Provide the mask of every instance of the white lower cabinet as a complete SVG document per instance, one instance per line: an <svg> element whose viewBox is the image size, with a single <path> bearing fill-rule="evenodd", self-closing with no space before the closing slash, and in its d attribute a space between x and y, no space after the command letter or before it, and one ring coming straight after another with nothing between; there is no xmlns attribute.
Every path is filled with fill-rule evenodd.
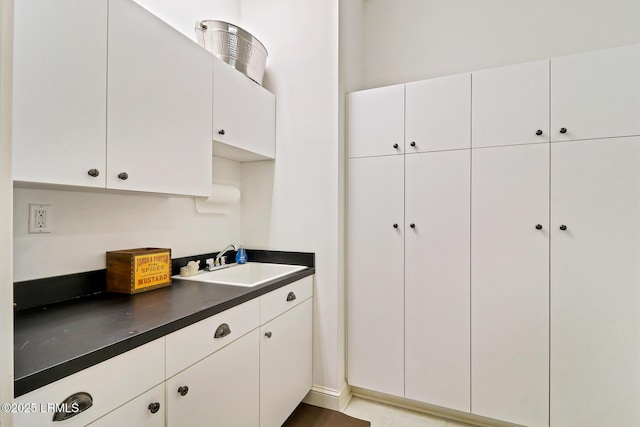
<svg viewBox="0 0 640 427"><path fill-rule="evenodd" d="M260 427L280 427L288 417L311 389L312 381L312 338L309 332L312 324L313 303L311 297L295 307L260 327Z"/></svg>
<svg viewBox="0 0 640 427"><path fill-rule="evenodd" d="M93 427L133 426L137 427L161 427L165 426L165 414L166 410L165 403L165 384L161 384L137 397L124 405L102 417L89 425Z"/></svg>
<svg viewBox="0 0 640 427"><path fill-rule="evenodd" d="M16 427L44 426L53 423L53 412L47 409L48 405L59 405L72 396L80 396L89 404L87 409L53 425L76 426L115 426L158 427L163 426L280 427L312 387L312 356L313 276L309 276L210 317L166 336L14 399L15 403L34 410L15 414L13 420Z"/></svg>
<svg viewBox="0 0 640 427"><path fill-rule="evenodd" d="M259 348L258 329L249 333L166 381L167 405L167 426L205 426L244 427L257 426L259 421Z"/></svg>

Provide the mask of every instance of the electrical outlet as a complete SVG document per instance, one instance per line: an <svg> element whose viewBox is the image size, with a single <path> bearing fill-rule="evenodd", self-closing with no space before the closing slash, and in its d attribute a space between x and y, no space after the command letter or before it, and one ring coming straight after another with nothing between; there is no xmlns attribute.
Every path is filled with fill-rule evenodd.
<svg viewBox="0 0 640 427"><path fill-rule="evenodd" d="M52 205L36 204L29 204L29 233L35 234L42 233L50 233L52 230Z"/></svg>

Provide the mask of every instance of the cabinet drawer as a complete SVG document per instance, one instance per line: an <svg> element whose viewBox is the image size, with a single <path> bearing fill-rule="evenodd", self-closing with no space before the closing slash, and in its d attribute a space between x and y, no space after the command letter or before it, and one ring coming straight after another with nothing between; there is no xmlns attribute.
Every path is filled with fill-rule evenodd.
<svg viewBox="0 0 640 427"><path fill-rule="evenodd" d="M66 427L75 426L83 426L102 416L164 381L164 337L115 357L19 397L14 401L18 404L29 405L35 412L14 414L14 426L41 426L62 424ZM69 397L80 392L85 392L92 396L93 406L60 423L53 423L54 410L48 410L48 405L60 405Z"/></svg>
<svg viewBox="0 0 640 427"><path fill-rule="evenodd" d="M171 334L166 337L166 377L168 378L172 376L239 338L259 326L259 302L256 298L187 327ZM225 323L228 327L223 336L215 338L216 333Z"/></svg>
<svg viewBox="0 0 640 427"><path fill-rule="evenodd" d="M260 297L260 325L265 323L291 308L296 306L313 295L313 276L309 276L305 278L273 291ZM293 293L292 297L289 293Z"/></svg>
<svg viewBox="0 0 640 427"><path fill-rule="evenodd" d="M163 427L165 424L165 384L161 384L141 395L110 413L90 424L91 427L133 426L138 427Z"/></svg>

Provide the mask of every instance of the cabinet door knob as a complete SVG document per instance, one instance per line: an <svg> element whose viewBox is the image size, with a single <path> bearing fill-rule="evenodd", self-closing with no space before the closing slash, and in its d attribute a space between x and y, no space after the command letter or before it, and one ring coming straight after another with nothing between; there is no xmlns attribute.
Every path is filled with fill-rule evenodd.
<svg viewBox="0 0 640 427"><path fill-rule="evenodd" d="M563 127L563 128L560 129L560 133L565 134L567 131L567 129Z"/></svg>
<svg viewBox="0 0 640 427"><path fill-rule="evenodd" d="M272 333L271 331L267 331L265 334L266 339L267 338L271 338L272 337Z"/></svg>
<svg viewBox="0 0 640 427"><path fill-rule="evenodd" d="M536 131L536 135L540 136L541 135L543 134L543 131L539 129Z"/></svg>
<svg viewBox="0 0 640 427"><path fill-rule="evenodd" d="M286 301L288 301L288 302L296 300L296 296L294 292L289 292L287 296Z"/></svg>
<svg viewBox="0 0 640 427"><path fill-rule="evenodd" d="M59 405L62 409L58 410L53 417L53 421L62 421L71 418L92 407L93 403L93 398L88 392L78 392L68 397ZM71 410L75 407L78 410Z"/></svg>
<svg viewBox="0 0 640 427"><path fill-rule="evenodd" d="M394 223L393 226L393 228L397 229L398 228L398 224L396 223Z"/></svg>
<svg viewBox="0 0 640 427"><path fill-rule="evenodd" d="M118 178L122 180L127 180L128 178L128 174L125 172L123 172L118 174Z"/></svg>
<svg viewBox="0 0 640 427"><path fill-rule="evenodd" d="M416 145L415 141L412 141L410 144L410 146L415 147Z"/></svg>
<svg viewBox="0 0 640 427"><path fill-rule="evenodd" d="M540 224L538 224L534 227L538 230L542 230L543 228L544 227Z"/></svg>
<svg viewBox="0 0 640 427"><path fill-rule="evenodd" d="M396 142L394 145L393 143L393 148L398 149L399 147L399 146Z"/></svg>
<svg viewBox="0 0 640 427"><path fill-rule="evenodd" d="M97 169L91 169L87 172L89 176L94 177L98 177L99 175L99 170Z"/></svg>
<svg viewBox="0 0 640 427"><path fill-rule="evenodd" d="M228 336L231 332L229 325L225 323L219 325L215 332L214 337L215 338L220 338Z"/></svg>
<svg viewBox="0 0 640 427"><path fill-rule="evenodd" d="M178 389L178 393L182 396L188 395L187 394L189 390L189 387L187 386L180 386Z"/></svg>
<svg viewBox="0 0 640 427"><path fill-rule="evenodd" d="M226 130L222 129L218 131L218 134L221 135L225 135L225 131Z"/></svg>
<svg viewBox="0 0 640 427"><path fill-rule="evenodd" d="M567 226L563 224L564 225L560 225L559 229L563 231L567 230Z"/></svg>
<svg viewBox="0 0 640 427"><path fill-rule="evenodd" d="M148 408L151 413L154 414L158 412L160 408L160 403L158 402L154 402L149 404Z"/></svg>
<svg viewBox="0 0 640 427"><path fill-rule="evenodd" d="M411 223L410 226L412 229L416 227L417 226L413 223Z"/></svg>

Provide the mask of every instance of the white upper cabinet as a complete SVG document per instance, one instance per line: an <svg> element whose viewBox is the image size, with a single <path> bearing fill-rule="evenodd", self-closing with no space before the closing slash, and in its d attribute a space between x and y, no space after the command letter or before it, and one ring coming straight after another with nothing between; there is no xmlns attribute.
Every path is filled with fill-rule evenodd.
<svg viewBox="0 0 640 427"><path fill-rule="evenodd" d="M551 133L553 141L558 141L636 135L640 135L640 69L640 45L630 46L551 59Z"/></svg>
<svg viewBox="0 0 640 427"><path fill-rule="evenodd" d="M104 187L106 166L105 147L106 136L107 0L88 1L78 0L62 0L51 2L35 0L19 0L15 5L13 115L13 178L17 181L98 187Z"/></svg>
<svg viewBox="0 0 640 427"><path fill-rule="evenodd" d="M471 74L462 74L409 83L406 84L405 139L405 149L406 153L470 148L471 106Z"/></svg>
<svg viewBox="0 0 640 427"><path fill-rule="evenodd" d="M549 60L533 62L475 72L472 75L472 144L473 148L545 142L549 142Z"/></svg>
<svg viewBox="0 0 640 427"><path fill-rule="evenodd" d="M405 85L396 85L351 93L347 95L348 107L348 141L350 158L383 155L400 154L404 152L404 97Z"/></svg>
<svg viewBox="0 0 640 427"><path fill-rule="evenodd" d="M179 194L208 196L210 192L212 165L211 129L212 113L212 55L135 3L129 0L110 0L109 9L107 148L107 188Z"/></svg>
<svg viewBox="0 0 640 427"><path fill-rule="evenodd" d="M219 59L211 55L214 61L213 76L213 155L237 161L250 161L275 159L275 96L271 93L241 73ZM205 96L204 92L199 96Z"/></svg>

